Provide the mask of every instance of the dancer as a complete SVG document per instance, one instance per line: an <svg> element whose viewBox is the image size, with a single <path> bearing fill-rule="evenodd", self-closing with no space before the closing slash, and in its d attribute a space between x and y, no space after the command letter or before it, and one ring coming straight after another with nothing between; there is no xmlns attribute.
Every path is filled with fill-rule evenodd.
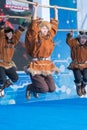
<svg viewBox="0 0 87 130"><path fill-rule="evenodd" d="M66 40L67 43L70 47L71 51L71 55L72 61L69 66L69 70L70 69L72 70L74 75L75 81L74 81L76 85L76 90L78 95L81 96L86 94L86 90L85 88L87 84L87 32L79 32L79 35L75 38L73 38L73 31L70 31L70 33L68 33Z"/></svg>
<svg viewBox="0 0 87 130"><path fill-rule="evenodd" d="M30 99L32 94L34 95L34 97L38 98L38 93L54 92L56 87L55 88L55 83L53 79L52 74L54 72L59 72L58 68L50 61L50 57L54 49L54 45L53 38L56 34L58 25L58 21L57 10L56 5L54 9L55 16L54 18L49 21L51 22L45 21L40 21L42 20L38 18L37 15L38 4L36 3L34 6L34 12L32 21L26 33L25 44L26 50L28 54L32 57L32 61L30 63L27 67L27 72L29 72L32 83L27 86L26 93L26 98L29 99Z"/></svg>
<svg viewBox="0 0 87 130"><path fill-rule="evenodd" d="M4 19L3 17L3 21L0 22L0 96L3 96L2 93L3 90L8 87L13 83L11 82L16 82L18 80L18 76L16 72L16 66L12 60L14 52L15 47L18 42L21 35L24 30L24 27L20 26L19 27L17 31L15 33L14 30L15 29L11 28L13 26L8 27L5 24L9 17L8 14Z"/></svg>

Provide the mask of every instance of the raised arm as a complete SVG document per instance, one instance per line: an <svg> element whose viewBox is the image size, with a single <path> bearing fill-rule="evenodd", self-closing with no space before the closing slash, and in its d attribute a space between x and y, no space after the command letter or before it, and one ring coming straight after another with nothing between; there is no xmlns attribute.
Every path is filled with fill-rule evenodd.
<svg viewBox="0 0 87 130"><path fill-rule="evenodd" d="M25 28L21 23L21 26L20 24L18 28L13 35L13 39L12 37L13 41L13 42L15 45L19 42L20 38L21 35L24 30L25 32Z"/></svg>
<svg viewBox="0 0 87 130"><path fill-rule="evenodd" d="M55 5L54 12L54 18L50 20L51 26L51 30L52 36L56 36L55 35L58 30L58 10Z"/></svg>
<svg viewBox="0 0 87 130"><path fill-rule="evenodd" d="M32 42L34 38L36 38L38 34L39 29L38 26L39 19L37 17L38 4L36 2L35 5L32 6L34 7L32 20L29 26L28 27L25 38L25 47L28 54L30 53L33 47L33 42Z"/></svg>
<svg viewBox="0 0 87 130"><path fill-rule="evenodd" d="M58 10L56 6L55 5L54 12L54 19L58 21Z"/></svg>
<svg viewBox="0 0 87 130"><path fill-rule="evenodd" d="M6 21L9 19L9 15L7 15L7 16L3 18L3 19L0 23L0 40L4 35L4 30Z"/></svg>
<svg viewBox="0 0 87 130"><path fill-rule="evenodd" d="M34 9L33 10L33 15L32 20L29 26L28 27L26 34L26 36L27 38L35 36L38 31L38 22L39 18L38 20L37 16L38 4L36 2L34 6L33 4Z"/></svg>
<svg viewBox="0 0 87 130"><path fill-rule="evenodd" d="M36 20L37 19L37 15L38 7L38 3L36 3L33 5L34 9L33 14L33 18L31 19Z"/></svg>
<svg viewBox="0 0 87 130"><path fill-rule="evenodd" d="M39 29L38 26L39 19L37 17L38 4L36 3L32 6L34 7L33 11L33 15L32 20L29 26L28 27L25 38L25 44L26 48L30 47L30 44L32 44L32 40L37 37Z"/></svg>
<svg viewBox="0 0 87 130"><path fill-rule="evenodd" d="M71 47L78 45L77 44L77 40L73 38L74 33L72 29L67 35L66 39L66 43Z"/></svg>

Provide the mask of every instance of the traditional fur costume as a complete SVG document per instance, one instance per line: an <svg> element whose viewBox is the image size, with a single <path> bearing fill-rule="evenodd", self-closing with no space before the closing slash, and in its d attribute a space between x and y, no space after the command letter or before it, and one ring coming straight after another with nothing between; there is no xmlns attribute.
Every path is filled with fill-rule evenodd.
<svg viewBox="0 0 87 130"><path fill-rule="evenodd" d="M5 67L7 69L15 65L12 61L13 56L15 47L18 42L20 37L22 33L22 31L20 29L15 32L15 34L14 31L14 30L8 27L6 29L3 27L5 26L1 27L0 32L0 66ZM10 40L7 39L5 33L7 33L11 31L13 34L14 33L13 35L12 39Z"/></svg>
<svg viewBox="0 0 87 130"><path fill-rule="evenodd" d="M69 33L67 36L67 37L66 41L69 46L70 46L71 50L71 55L72 61L69 66L69 69L73 69L78 68L79 69L83 69L87 68L87 43L86 43L83 45L80 44L79 41L80 38L85 37L87 38L87 35L86 34L82 34L78 35L79 36L74 39L73 40L72 35L71 37Z"/></svg>
<svg viewBox="0 0 87 130"><path fill-rule="evenodd" d="M25 43L26 50L28 54L32 57L32 61L30 63L27 67L27 71L29 72L31 78L32 84L28 85L26 93L26 97L29 98L30 98L31 91L32 92L33 92L35 97L38 97L37 93L42 93L51 92L55 91L55 83L53 79L52 74L54 72L59 72L58 68L56 67L50 59L49 57L50 57L54 49L54 45L53 38L57 32L58 22L57 20L53 19L49 22L45 21L39 21L39 19L37 19L32 21L30 26L29 26L26 34ZM40 30L42 26L46 26L47 27L49 31L48 31L47 35L43 36L42 35ZM27 93L29 92L30 94Z"/></svg>
<svg viewBox="0 0 87 130"><path fill-rule="evenodd" d="M57 72L59 71L57 67L51 62L49 58L51 55L54 49L54 44L53 40L52 40L55 35L57 30L58 22L56 20L52 19L50 23L46 21L40 22L39 24L38 18L37 20L33 20L27 31L25 42L25 46L28 54L32 57L32 61L29 65L28 67L28 71L33 75L39 74L46 75L52 74L53 72L57 71ZM49 30L48 34L47 35L43 37L39 31L39 29L44 25L45 27L46 25ZM36 57L39 60L35 60ZM44 61L43 59L44 57Z"/></svg>
<svg viewBox="0 0 87 130"><path fill-rule="evenodd" d="M72 35L69 33L67 36L66 41L69 46L71 50L71 57L72 61L69 66L68 68L72 70L73 70L74 75L75 79L76 88L77 92L78 95L81 96L86 94L86 92L85 88L87 84L87 33L83 32L79 32L81 33L75 38L72 38ZM81 43L81 39L83 39L83 41L85 40L84 44Z"/></svg>
<svg viewBox="0 0 87 130"><path fill-rule="evenodd" d="M16 72L16 66L12 60L13 57L16 44L19 42L19 39L21 35L24 30L25 29L21 26L19 26L19 28L15 33L13 29L14 28L6 27L4 22L2 21L0 24L0 86L1 84L0 88L0 92L2 92L4 88L6 88L10 86L12 84L11 81L14 82L16 82L18 80L18 76ZM12 32L12 37L13 38L9 39L6 34ZM9 79L7 79L7 77L8 75Z"/></svg>

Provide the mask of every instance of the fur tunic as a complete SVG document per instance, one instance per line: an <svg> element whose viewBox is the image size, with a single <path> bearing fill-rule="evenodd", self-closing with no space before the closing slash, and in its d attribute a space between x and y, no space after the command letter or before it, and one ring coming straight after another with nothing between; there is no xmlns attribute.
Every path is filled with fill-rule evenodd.
<svg viewBox="0 0 87 130"><path fill-rule="evenodd" d="M28 71L33 75L38 74L47 75L51 74L55 71L59 72L58 71L58 68L49 60L39 60L39 58L46 58L50 57L54 49L54 45L53 38L55 35L57 31L58 23L59 22L53 19L50 22L51 26L51 30L49 30L48 34L45 36L41 36L41 33L39 32L39 28L38 24L39 24L38 18L37 20L33 20L29 27L28 28L25 39L25 45L27 53L33 58L31 59L36 58L38 58L38 60L34 61L33 59L28 66Z"/></svg>
<svg viewBox="0 0 87 130"><path fill-rule="evenodd" d="M72 37L68 36L67 37L66 41L69 46L70 46L71 50L71 55L72 61L69 66L69 69L75 69L75 68L79 69L83 69L87 68L87 44L81 45L78 41L77 39L73 39Z"/></svg>
<svg viewBox="0 0 87 130"><path fill-rule="evenodd" d="M7 69L13 66L15 66L14 62L12 62L12 57L13 59L15 45L18 43L20 36L22 32L19 30L16 31L13 35L13 37L11 41L13 41L11 43L7 42L6 35L5 37L4 29L1 29L0 32L0 66L7 68Z"/></svg>

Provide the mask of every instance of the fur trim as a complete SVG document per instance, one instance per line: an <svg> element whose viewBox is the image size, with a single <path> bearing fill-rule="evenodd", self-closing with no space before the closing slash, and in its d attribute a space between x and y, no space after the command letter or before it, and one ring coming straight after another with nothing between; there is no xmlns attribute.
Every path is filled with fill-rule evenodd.
<svg viewBox="0 0 87 130"><path fill-rule="evenodd" d="M79 31L79 35L75 38L81 39L79 38L83 38L87 39L87 32L81 31Z"/></svg>
<svg viewBox="0 0 87 130"><path fill-rule="evenodd" d="M51 24L47 21L43 21L38 24L40 30L43 26L46 26L50 31L51 29Z"/></svg>
<svg viewBox="0 0 87 130"><path fill-rule="evenodd" d="M41 75L40 74L45 76L50 75L51 75L55 72L57 75L59 73L59 69L56 67L51 71L40 71L28 68L27 69L25 72L28 74L29 73L31 73L33 76L37 74L37 75Z"/></svg>

